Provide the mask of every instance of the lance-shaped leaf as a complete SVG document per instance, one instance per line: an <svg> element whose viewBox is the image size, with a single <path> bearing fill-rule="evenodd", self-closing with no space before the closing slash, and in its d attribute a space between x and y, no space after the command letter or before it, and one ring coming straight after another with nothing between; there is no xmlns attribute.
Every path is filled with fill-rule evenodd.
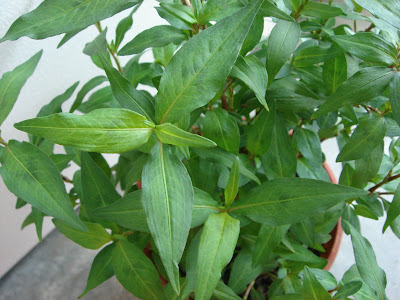
<svg viewBox="0 0 400 300"><path fill-rule="evenodd" d="M220 163L224 165L229 168L232 168L233 164L234 161L236 156L234 154L225 152L225 151L219 148L208 149L200 148L195 148L192 150L201 157L209 160L215 162ZM255 174L254 174L248 169L240 162L239 169L241 174L246 177L258 183L259 184L261 184L260 180L259 180Z"/></svg>
<svg viewBox="0 0 400 300"><path fill-rule="evenodd" d="M104 76L97 76L88 81L82 88L78 93L76 98L70 109L70 113L74 112L82 103L83 100L88 93L93 89L101 84L107 80L108 79Z"/></svg>
<svg viewBox="0 0 400 300"><path fill-rule="evenodd" d="M91 152L118 153L128 151L136 148L146 143L153 131L152 127L145 124L146 118L132 111L125 109L113 109L99 109L85 115L76 115L68 113L55 114L45 117L31 119L15 124L16 128L23 131L39 136L61 145L72 146L79 150Z"/></svg>
<svg viewBox="0 0 400 300"><path fill-rule="evenodd" d="M117 223L118 224L132 230L144 232L150 232L147 223L146 218L141 200L142 191L138 190L129 194L117 201L103 208L96 209L93 213L93 216Z"/></svg>
<svg viewBox="0 0 400 300"><path fill-rule="evenodd" d="M295 130L293 137L297 147L304 157L309 161L312 166L316 167L321 166L322 160L322 152L320 140L317 133L311 130L302 128L299 128Z"/></svg>
<svg viewBox="0 0 400 300"><path fill-rule="evenodd" d="M172 123L178 121L184 115L208 103L221 88L239 54L240 49L254 18L258 11L262 2L261 0L257 0L251 2L236 13L224 19L213 26L201 32L192 38L176 53L167 66L160 81L159 92L156 104L156 120L160 123L168 122ZM214 42L209 43L210 39Z"/></svg>
<svg viewBox="0 0 400 300"><path fill-rule="evenodd" d="M400 126L400 74L398 71L393 77L393 78L390 84L390 98L389 98L393 114L393 117L399 126Z"/></svg>
<svg viewBox="0 0 400 300"><path fill-rule="evenodd" d="M155 133L162 143L170 144L179 146L198 147L214 147L218 145L211 140L196 134L193 134L183 130L176 126L172 124L168 123L163 123L165 124L157 125L155 129Z"/></svg>
<svg viewBox="0 0 400 300"><path fill-rule="evenodd" d="M133 22L133 17L132 19L133 14L137 11L143 2L140 2L139 5L135 6L132 10L129 15L120 21L117 26L115 34L115 49L118 49L125 36L126 33L131 29Z"/></svg>
<svg viewBox="0 0 400 300"><path fill-rule="evenodd" d="M384 118L376 116L372 116L372 117L366 120L361 121L360 123L354 131L351 137L347 142L340 152L336 160L338 162L360 159L368 154L380 144L385 136L386 130L386 123Z"/></svg>
<svg viewBox="0 0 400 300"><path fill-rule="evenodd" d="M353 35L345 35L335 36L331 38L341 47L348 52L356 56L361 58L362 60L374 63L382 63L386 65L397 64L397 51L393 44L391 44L385 40L382 36L373 33L367 32L360 32Z"/></svg>
<svg viewBox="0 0 400 300"><path fill-rule="evenodd" d="M240 161L239 157L236 157L230 172L228 181L224 192L225 204L226 207L229 207L235 199L239 189L239 178L240 174L239 167Z"/></svg>
<svg viewBox="0 0 400 300"><path fill-rule="evenodd" d="M351 179L351 186L359 188L364 188L367 183L377 174L380 168L381 164L384 154L384 144L381 140L381 144L376 147L366 155L360 159L355 160L355 169L353 175Z"/></svg>
<svg viewBox="0 0 400 300"><path fill-rule="evenodd" d="M363 284L362 281L356 280L352 281L351 281L344 284L335 295L334 298L337 299L342 299L353 295L359 291L362 287Z"/></svg>
<svg viewBox="0 0 400 300"><path fill-rule="evenodd" d="M340 15L344 12L341 8L322 3L315 2L311 1L313 2L307 2L307 3L301 11L301 15L302 14L306 16L318 18L328 18L335 17Z"/></svg>
<svg viewBox="0 0 400 300"><path fill-rule="evenodd" d="M239 56L231 72L231 76L241 80L254 92L259 102L268 110L268 106L265 99L265 94L267 87L268 79L268 75L266 70L261 61L256 57L252 56L248 56L244 58L241 56Z"/></svg>
<svg viewBox="0 0 400 300"><path fill-rule="evenodd" d="M145 212L149 228L159 252L162 261L174 290L179 294L179 269L178 265L183 253L190 228L192 216L193 198L193 189L190 177L185 167L176 155L172 154L169 148L161 143L158 143L152 148L148 162L145 166L142 173L142 202Z"/></svg>
<svg viewBox="0 0 400 300"><path fill-rule="evenodd" d="M92 211L98 208L104 207L111 204L116 201L121 197L115 189L112 183L108 177L89 155L88 153L82 152L81 155L81 173L82 187L81 204L84 205L89 216L92 216ZM109 224L100 221L99 223L108 228L115 229L115 224Z"/></svg>
<svg viewBox="0 0 400 300"><path fill-rule="evenodd" d="M162 290L161 281L157 271L150 259L135 245L125 240L119 240L116 244L113 250L112 257L112 263L114 272L118 280L124 287L126 289L140 299L147 300L164 299L164 294Z"/></svg>
<svg viewBox="0 0 400 300"><path fill-rule="evenodd" d="M19 95L20 91L26 82L28 78L32 75L42 55L42 51L39 51L27 61L17 67L13 70L4 74L0 80L0 124L1 125L11 111Z"/></svg>
<svg viewBox="0 0 400 300"><path fill-rule="evenodd" d="M218 21L234 13L244 6L237 0L211 0L206 2L200 11L197 18L198 24L206 24L210 21Z"/></svg>
<svg viewBox="0 0 400 300"><path fill-rule="evenodd" d="M229 115L227 111L221 108L216 108L211 111L207 111L203 120L203 130L204 136L214 141L219 146L229 152L233 153L238 154L240 141L240 134L238 125L236 119Z"/></svg>
<svg viewBox="0 0 400 300"><path fill-rule="evenodd" d="M269 117L269 113L264 109L258 116L254 124L251 126L249 128L246 141L246 148L254 155L263 155L267 151L269 146L271 142L271 139L267 138L268 131L271 127L274 120L273 117Z"/></svg>
<svg viewBox="0 0 400 300"><path fill-rule="evenodd" d="M215 214L211 214L208 218L205 224L201 235L198 253L197 268L196 300L206 300L210 299L212 294L220 279L222 270L230 261L233 255L240 229L240 221L231 217L226 213Z"/></svg>
<svg viewBox="0 0 400 300"><path fill-rule="evenodd" d="M113 0L105 2L102 0L79 0L75 1L53 0L43 2L34 10L22 16L15 21L2 39L0 39L0 43L7 40L15 40L23 36L27 36L33 39L42 39L64 33L82 29L99 21L108 18L121 11L141 2L137 0Z"/></svg>
<svg viewBox="0 0 400 300"><path fill-rule="evenodd" d="M274 256L273 253L274 248L279 245L282 239L285 235L289 229L289 225L274 226L270 226L265 224L263 224L260 229L257 239L255 243L253 252L252 253L252 265L255 266L260 265L264 265L273 259Z"/></svg>
<svg viewBox="0 0 400 300"><path fill-rule="evenodd" d="M235 259L232 265L231 273L230 273L228 285L236 294L240 294L246 290L248 284L254 280L263 270L263 265L252 265L252 255L250 249L245 248L241 249L238 255Z"/></svg>
<svg viewBox="0 0 400 300"><path fill-rule="evenodd" d="M280 225L296 223L307 217L323 211L343 201L359 196L368 194L368 192L363 190L310 179L294 178L281 178L266 182L259 186L250 190L247 194L237 201L233 203L229 211L235 214L247 216L256 222L272 225Z"/></svg>
<svg viewBox="0 0 400 300"><path fill-rule="evenodd" d="M354 0L357 4L369 11L378 18L383 20L399 29L400 29L400 3L396 0Z"/></svg>
<svg viewBox="0 0 400 300"><path fill-rule="evenodd" d="M152 47L162 47L166 46L171 43L178 45L186 39L186 35L179 29L169 25L158 25L160 26L155 26L140 33L132 40L123 47L118 53L120 55L127 55L138 54L142 52L146 49Z"/></svg>
<svg viewBox="0 0 400 300"><path fill-rule="evenodd" d="M333 58L325 61L323 68L323 72L322 74L324 82L328 89L329 93L333 93L343 82L347 80L347 62L345 54L341 53Z"/></svg>
<svg viewBox="0 0 400 300"><path fill-rule="evenodd" d="M296 152L283 119L279 113L275 109L274 105L269 114L269 118L271 119L271 127L267 129L267 134L265 138L270 140L270 145L267 151L262 158L262 165L265 173L269 179L272 179L282 177L295 177L297 162Z"/></svg>
<svg viewBox="0 0 400 300"><path fill-rule="evenodd" d="M110 234L99 224L95 223L84 222L84 224L88 230L87 232L80 231L61 221L53 218L53 222L57 229L68 238L81 246L85 248L94 250L98 249L108 242L112 241Z"/></svg>
<svg viewBox="0 0 400 300"><path fill-rule="evenodd" d="M145 214L141 200L142 191L138 190L129 194L112 204L103 208L98 209L93 212L93 216L114 222L129 229L142 232L149 232ZM218 203L214 200L213 200L209 194L197 188L194 188L194 202L193 206L191 228L192 228L202 225L211 213L218 213L220 209Z"/></svg>
<svg viewBox="0 0 400 300"><path fill-rule="evenodd" d="M75 213L69 199L65 189L64 183L57 168L50 158L38 148L31 144L24 142L20 143L12 140L4 150L0 158L2 165L0 173L8 189L18 197L23 199L30 204L46 214L66 222L75 228L83 231L87 231L85 226Z"/></svg>
<svg viewBox="0 0 400 300"><path fill-rule="evenodd" d="M330 295L321 284L316 277L311 271L309 267L305 266L304 273L303 289L302 292L303 299L312 300L331 300L332 298Z"/></svg>
<svg viewBox="0 0 400 300"><path fill-rule="evenodd" d="M153 121L154 119L154 105L152 102L143 91L139 91L133 87L131 83L124 77L123 77L119 71L112 67L112 65L103 57L105 56L100 55L100 58L103 65L108 78L110 82L113 93L115 97L122 107L132 110L146 117L148 120Z"/></svg>
<svg viewBox="0 0 400 300"><path fill-rule="evenodd" d="M387 218L383 228L383 232L387 231L386 230L394 221L400 214L400 185L399 185L396 190L392 201L387 212Z"/></svg>
<svg viewBox="0 0 400 300"><path fill-rule="evenodd" d="M77 298L79 299L85 295L91 290L95 288L113 276L114 274L112 263L112 255L114 243L103 248L95 257L92 263L87 282L85 289L82 294Z"/></svg>
<svg viewBox="0 0 400 300"><path fill-rule="evenodd" d="M385 290L387 282L386 275L384 271L378 265L374 251L369 241L365 238L349 223L345 221L350 230L356 265L361 277L367 285L375 291L377 295L378 299L382 300L386 299Z"/></svg>
<svg viewBox="0 0 400 300"><path fill-rule="evenodd" d="M291 22L280 20L275 26L271 32L269 39L267 50L266 62L266 66L268 75L268 84L270 84L278 73L287 60L289 59L296 47L299 41L301 32L299 24L296 22Z"/></svg>
<svg viewBox="0 0 400 300"><path fill-rule="evenodd" d="M273 2L273 0L265 0L262 5L260 9L259 14L265 17L274 17L283 20L290 21L288 22L294 21L294 19L286 13L278 8Z"/></svg>
<svg viewBox="0 0 400 300"><path fill-rule="evenodd" d="M389 85L394 73L390 69L383 67L368 67L361 70L356 73L342 84L337 89L320 107L313 115L313 119L319 117L325 114L338 109L347 104L359 104L363 102L371 100L381 94L387 87Z"/></svg>
<svg viewBox="0 0 400 300"><path fill-rule="evenodd" d="M295 59L294 64L297 68L302 67L308 67L314 64L324 62L333 58L337 55L343 53L343 50L338 47L325 48L318 46L311 46L313 47L308 47L300 50Z"/></svg>

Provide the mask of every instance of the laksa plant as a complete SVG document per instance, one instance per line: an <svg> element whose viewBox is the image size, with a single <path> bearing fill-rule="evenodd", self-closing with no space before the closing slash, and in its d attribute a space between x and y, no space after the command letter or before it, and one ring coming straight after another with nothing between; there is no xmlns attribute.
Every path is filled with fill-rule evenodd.
<svg viewBox="0 0 400 300"><path fill-rule="evenodd" d="M156 10L169 24L151 27L126 43L124 39L143 0L45 0L36 9L15 20L0 42L16 40L24 36L39 40L64 33L59 47L89 26L95 25L100 33L82 49L99 68L99 75L81 86L72 105L63 105L77 89L78 82L43 107L35 117L15 124L16 128L29 134L29 143L2 136L0 150L1 176L8 189L18 197L17 208L29 204L33 209L23 225L34 223L40 240L43 217L52 217L58 231L85 248L100 249L93 262L83 295L114 275L125 288L140 299L253 299L386 299L386 275L377 262L372 246L361 234L359 217L374 219L386 217L383 233L389 227L400 238L400 139L400 91L399 54L400 2L396 0L313 1L309 0L160 0ZM2 76L0 83L0 124L5 120L17 99L21 89L40 61L41 52ZM342 230L352 238L355 263L338 282L324 267L328 264L324 256L334 229ZM332 138L337 140L340 150L336 160L344 167L338 184L331 183L320 142ZM119 22L115 32L104 30L99 22L124 10L130 10L130 14ZM119 153L118 163L110 166L101 153ZM80 167L71 180L62 171L72 163ZM155 60L151 63L140 62L140 56L151 50ZM263 36L264 22L276 22L268 37ZM53 154L54 144L64 145L65 154ZM384 140L392 139L388 152L384 150Z"/></svg>

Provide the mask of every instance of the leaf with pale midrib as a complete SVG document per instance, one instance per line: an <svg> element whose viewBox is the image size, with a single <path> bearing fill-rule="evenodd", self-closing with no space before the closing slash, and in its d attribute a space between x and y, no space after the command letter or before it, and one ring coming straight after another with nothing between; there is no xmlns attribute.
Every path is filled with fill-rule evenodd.
<svg viewBox="0 0 400 300"><path fill-rule="evenodd" d="M158 97L156 101L156 120L160 123L168 122L172 123L177 121L184 115L208 103L215 95L222 86L239 54L240 49L255 16L262 2L261 0L257 0L251 2L245 7L234 14L222 20L215 25L201 32L192 38L176 53L167 66L162 76L160 83ZM213 43L208 42L213 39ZM178 77L177 74L183 74Z"/></svg>

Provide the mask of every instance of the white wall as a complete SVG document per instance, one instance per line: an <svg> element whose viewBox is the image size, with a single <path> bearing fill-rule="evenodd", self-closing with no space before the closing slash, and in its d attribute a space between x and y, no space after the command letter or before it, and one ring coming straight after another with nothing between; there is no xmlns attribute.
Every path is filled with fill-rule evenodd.
<svg viewBox="0 0 400 300"><path fill-rule="evenodd" d="M82 51L85 44L93 39L99 32L92 26L79 34L59 49L55 49L62 36L37 41L27 38L22 38L16 41L8 41L0 44L0 77L6 72L10 71L28 59L38 51L44 49L43 55L35 72L25 85L13 110L1 127L2 137L6 140L12 139L27 140L27 135L15 129L13 124L28 118L35 117L41 107L56 96L62 93L75 82L79 80L80 84L77 90L89 79L102 73ZM8 191L0 178L0 278L38 242L35 231L34 225L30 225L21 232L20 228L21 224L30 211L29 206L15 211L16 197ZM0 36L4 35L12 23L21 15L33 9L40 4L41 0L0 0ZM132 31L126 37L126 42L139 32L152 26L163 22L158 15L153 7L158 3L154 0L145 0L144 3L136 14ZM108 39L113 38L115 27L119 20L129 12L125 11L108 20L102 22L103 28L109 26ZM46 235L53 227L49 218L45 218L43 231ZM76 94L64 106L69 108ZM65 173L72 178L72 169Z"/></svg>

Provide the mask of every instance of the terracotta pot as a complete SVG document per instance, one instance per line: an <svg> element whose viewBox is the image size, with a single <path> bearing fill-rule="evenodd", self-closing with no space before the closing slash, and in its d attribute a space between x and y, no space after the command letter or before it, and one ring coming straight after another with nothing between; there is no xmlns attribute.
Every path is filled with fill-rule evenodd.
<svg viewBox="0 0 400 300"><path fill-rule="evenodd" d="M326 252L321 254L321 258L322 257L328 260L328 264L325 266L324 270L330 270L330 269L334 262L339 250L342 239L343 234L343 230L341 226L341 219L340 217L338 222L332 231L331 233L332 239L323 245L323 246L326 250ZM339 184L331 168L327 162L324 162L323 166L329 177L331 182L335 184Z"/></svg>

